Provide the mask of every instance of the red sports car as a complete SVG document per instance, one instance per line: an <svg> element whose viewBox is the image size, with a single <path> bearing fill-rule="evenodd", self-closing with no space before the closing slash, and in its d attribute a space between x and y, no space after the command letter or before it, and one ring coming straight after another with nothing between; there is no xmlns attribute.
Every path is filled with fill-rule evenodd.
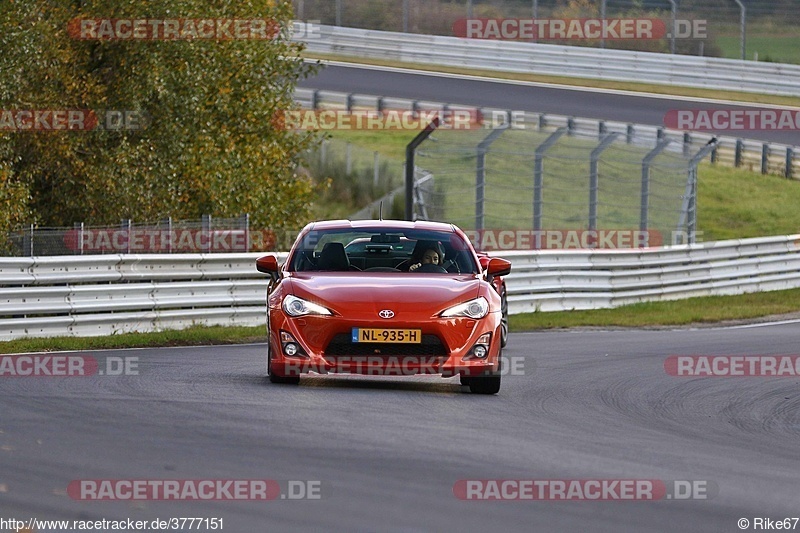
<svg viewBox="0 0 800 533"><path fill-rule="evenodd" d="M511 263L501 258L479 258L465 234L453 225L435 222L373 221L338 221L312 222L302 230L282 266L274 254L257 259L257 269L274 277L267 298L267 326L269 336L266 371L272 383L298 383L301 374L346 373L368 375L398 375L439 374L445 377L460 376L461 383L475 393L496 394L501 384L501 355L504 332L502 299L492 282L510 272Z"/></svg>

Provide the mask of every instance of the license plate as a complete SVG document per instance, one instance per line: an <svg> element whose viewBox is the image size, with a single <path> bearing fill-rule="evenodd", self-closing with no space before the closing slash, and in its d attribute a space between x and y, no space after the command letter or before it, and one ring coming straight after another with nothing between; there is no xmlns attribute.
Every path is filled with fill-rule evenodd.
<svg viewBox="0 0 800 533"><path fill-rule="evenodd" d="M421 343L421 329L396 329L374 328L352 328L352 343L359 343L368 342L375 343Z"/></svg>

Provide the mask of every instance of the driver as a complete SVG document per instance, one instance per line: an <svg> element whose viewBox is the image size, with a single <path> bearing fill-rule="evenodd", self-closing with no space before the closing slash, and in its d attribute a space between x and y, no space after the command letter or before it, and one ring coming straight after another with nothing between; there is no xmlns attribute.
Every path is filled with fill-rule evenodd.
<svg viewBox="0 0 800 533"><path fill-rule="evenodd" d="M409 267L409 271L413 271L418 269L426 264L440 265L440 260L439 253L435 250L431 248L427 248L423 253L420 259Z"/></svg>

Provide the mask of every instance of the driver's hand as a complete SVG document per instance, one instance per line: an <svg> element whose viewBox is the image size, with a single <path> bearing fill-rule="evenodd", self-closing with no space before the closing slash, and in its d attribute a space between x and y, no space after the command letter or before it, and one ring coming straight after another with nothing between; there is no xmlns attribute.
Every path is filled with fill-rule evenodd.
<svg viewBox="0 0 800 533"><path fill-rule="evenodd" d="M409 271L412 271L417 269L421 267L422 266L421 263L417 263L415 264L414 264L409 267Z"/></svg>

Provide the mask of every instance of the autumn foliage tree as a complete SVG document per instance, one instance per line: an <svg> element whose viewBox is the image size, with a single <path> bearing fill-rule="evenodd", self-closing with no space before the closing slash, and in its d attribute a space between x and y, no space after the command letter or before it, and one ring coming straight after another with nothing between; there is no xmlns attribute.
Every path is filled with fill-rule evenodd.
<svg viewBox="0 0 800 533"><path fill-rule="evenodd" d="M70 225L79 220L92 224L117 224L122 217L151 222L165 217L198 218L202 213L223 218L249 212L253 226L278 229L302 225L307 217L314 186L298 172L298 156L314 138L275 127L274 115L292 106L295 83L315 68L298 59L302 46L289 40L287 32L272 32L269 39L216 38L144 39L75 39L74 24L79 19L267 19L284 29L292 18L291 3L265 0L1 0L0 9L0 110L94 110L101 124L108 111L128 112L146 118L144 129L97 129L90 131L15 131L0 127L0 233L25 219L46 226Z"/></svg>

